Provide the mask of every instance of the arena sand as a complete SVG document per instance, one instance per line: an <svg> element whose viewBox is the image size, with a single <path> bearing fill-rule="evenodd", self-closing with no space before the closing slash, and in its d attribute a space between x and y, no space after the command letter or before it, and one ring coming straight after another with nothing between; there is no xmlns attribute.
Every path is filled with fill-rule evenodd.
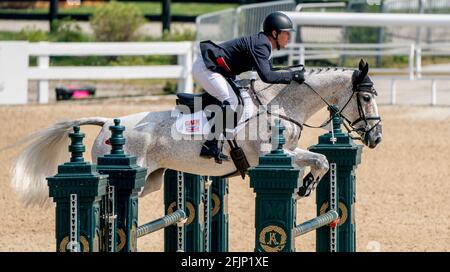
<svg viewBox="0 0 450 272"><path fill-rule="evenodd" d="M383 142L375 149L364 148L361 163L357 170L356 201L357 251L450 251L450 153L450 107L406 107L380 106L380 113L383 119ZM63 119L93 116L118 117L138 112L170 109L173 105L173 101L148 101L144 103L116 101L102 102L102 104L69 102L47 105L15 106L0 106L1 125L0 137L0 251L55 251L54 226L54 208L24 207L20 202L17 194L10 188L9 171L13 161L23 146L2 150L1 149L14 143L18 140ZM234 178L230 180L230 191L228 207L230 218L230 251L254 251L254 194L247 179ZM139 219L142 224L163 214L162 190L140 199ZM138 239L138 251L163 251L163 231ZM297 219L298 223L314 216L315 210L315 196L299 201ZM315 234L312 232L296 240L296 251L315 251ZM306 129L303 133L299 146L305 148L317 142L317 136L326 131ZM86 126L81 129L87 136L85 142L89 151L95 137L99 131L99 127ZM314 124L322 122L328 115L322 110L309 121ZM90 161L90 152L86 152L85 158Z"/></svg>

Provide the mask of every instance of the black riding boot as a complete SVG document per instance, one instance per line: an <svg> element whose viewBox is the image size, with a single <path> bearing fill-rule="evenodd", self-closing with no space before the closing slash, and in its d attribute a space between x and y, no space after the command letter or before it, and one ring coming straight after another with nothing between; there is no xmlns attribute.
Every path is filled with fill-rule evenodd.
<svg viewBox="0 0 450 272"><path fill-rule="evenodd" d="M223 126L221 127L214 125L211 129L211 133L207 138L213 140L207 140L203 145L200 154L200 156L208 158L215 157L215 162L220 164L224 161L229 161L229 157L222 153L221 149L218 148L218 141L216 137L211 135L211 134L220 135L223 133L226 135L226 112L227 106L230 106L230 104L226 99L221 106L223 118ZM213 130L217 130L214 133Z"/></svg>
<svg viewBox="0 0 450 272"><path fill-rule="evenodd" d="M208 158L210 158L214 157L215 161L215 162L221 164L223 160L224 161L228 161L229 157L221 152L221 151L218 147L218 142L217 138L212 140L207 140L203 145L200 154L200 156Z"/></svg>

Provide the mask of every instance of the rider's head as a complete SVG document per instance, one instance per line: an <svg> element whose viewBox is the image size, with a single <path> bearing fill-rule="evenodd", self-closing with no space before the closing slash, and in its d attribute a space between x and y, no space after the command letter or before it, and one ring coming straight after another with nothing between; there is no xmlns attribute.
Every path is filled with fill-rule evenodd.
<svg viewBox="0 0 450 272"><path fill-rule="evenodd" d="M264 34L268 37L272 44L276 45L276 49L285 48L290 40L290 32L295 32L292 21L288 16L281 12L273 12L266 17L263 23L263 30Z"/></svg>

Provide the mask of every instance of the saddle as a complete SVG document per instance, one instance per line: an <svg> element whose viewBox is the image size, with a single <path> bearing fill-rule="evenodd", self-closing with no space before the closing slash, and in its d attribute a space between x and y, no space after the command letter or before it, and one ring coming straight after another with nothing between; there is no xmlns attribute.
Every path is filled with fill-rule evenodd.
<svg viewBox="0 0 450 272"><path fill-rule="evenodd" d="M221 106L222 104L220 101L208 93L204 91L197 94L181 93L177 93L176 105L180 105L187 106L191 113L197 112L201 110L204 110L207 106L212 105L216 105ZM240 85L240 83L246 83L246 80L241 80L236 83L235 81L230 78L226 78L228 82L232 88L238 99L238 105L243 106L243 100L240 91L244 85ZM201 108L195 108L194 105L195 101L201 101Z"/></svg>
<svg viewBox="0 0 450 272"><path fill-rule="evenodd" d="M212 105L216 105L220 106L221 102L214 97L208 93L203 91L202 93L197 94L181 93L177 93L176 105L181 105L189 107L190 113L198 112L196 111L204 110L207 106ZM194 105L195 101L197 101L200 100L201 102L201 108L195 108Z"/></svg>
<svg viewBox="0 0 450 272"><path fill-rule="evenodd" d="M177 107L181 106L188 107L190 112L188 113L193 113L205 110L208 106L212 105L216 105L223 108L222 102L221 102L207 92L203 91L203 92L199 94L177 93L177 97L176 102ZM244 179L248 168L250 167L244 152L238 145L234 137L230 139L226 132L227 128L223 129L222 133L227 136L226 138L231 148L230 155L237 169L236 173L239 171L243 179ZM233 129L237 126L237 123L240 118L242 114L242 110L244 105L243 99L240 93L242 87L236 83L231 78L225 77L235 93L238 99L238 111L234 112ZM213 112L207 119L210 120L215 117ZM199 103L201 100L201 108L199 105L195 105L195 103ZM179 111L182 113L184 112L181 110ZM222 123L227 124L225 121ZM239 82L243 84L243 81Z"/></svg>

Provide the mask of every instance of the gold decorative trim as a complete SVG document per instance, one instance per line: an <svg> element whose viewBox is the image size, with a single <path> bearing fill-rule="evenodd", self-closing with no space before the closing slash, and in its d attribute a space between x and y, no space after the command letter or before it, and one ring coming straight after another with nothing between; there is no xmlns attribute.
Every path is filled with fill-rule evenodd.
<svg viewBox="0 0 450 272"><path fill-rule="evenodd" d="M196 215L196 212L194 207L192 203L188 202L186 202L186 206L188 213L189 213L187 223L186 221L186 226L190 225L194 220Z"/></svg>
<svg viewBox="0 0 450 272"><path fill-rule="evenodd" d="M270 225L261 230L259 237L259 241L260 245L265 252L281 252L284 248L286 245L287 235L283 228L282 228L278 226ZM274 235L271 235L270 241L266 242L266 234L268 233L275 233L279 235L280 237L280 241L275 240L278 238Z"/></svg>
<svg viewBox="0 0 450 272"><path fill-rule="evenodd" d="M188 202L186 202L186 208L188 215L188 219L186 223L186 226L190 224L194 221L196 214L195 209L192 203ZM173 213L176 206L176 202L172 202L168 207L167 210L167 214L171 214Z"/></svg>
<svg viewBox="0 0 450 272"><path fill-rule="evenodd" d="M343 225L347 220L348 216L348 210L345 204L341 202L339 202L339 207L342 213L341 217L340 218L339 226Z"/></svg>
<svg viewBox="0 0 450 272"><path fill-rule="evenodd" d="M130 252L136 252L137 250L137 240L136 225L133 224L133 225L130 232Z"/></svg>
<svg viewBox="0 0 450 272"><path fill-rule="evenodd" d="M126 243L126 238L127 240L126 234L124 230L125 229L119 228L117 232L117 236L119 240L120 241L115 241L117 242L116 251L118 252L122 251Z"/></svg>
<svg viewBox="0 0 450 272"><path fill-rule="evenodd" d="M176 202L172 202L168 207L166 213L168 214L172 214L174 211L175 206L176 208Z"/></svg>
<svg viewBox="0 0 450 272"><path fill-rule="evenodd" d="M82 252L89 252L89 243L86 237L82 235L80 237L80 241L82 248L81 247ZM67 252L67 246L69 242L69 236L67 236L62 239L60 244L59 247L59 252Z"/></svg>
<svg viewBox="0 0 450 272"><path fill-rule="evenodd" d="M219 211L221 206L221 202L219 196L217 194L213 193L212 196L213 206L214 204L212 211L212 216L215 216Z"/></svg>
<svg viewBox="0 0 450 272"><path fill-rule="evenodd" d="M338 206L340 211L339 226L343 225L346 221L348 217L348 210L346 206L343 202L339 202L339 204ZM321 215L327 212L329 205L328 201L325 201L320 208L319 213Z"/></svg>

